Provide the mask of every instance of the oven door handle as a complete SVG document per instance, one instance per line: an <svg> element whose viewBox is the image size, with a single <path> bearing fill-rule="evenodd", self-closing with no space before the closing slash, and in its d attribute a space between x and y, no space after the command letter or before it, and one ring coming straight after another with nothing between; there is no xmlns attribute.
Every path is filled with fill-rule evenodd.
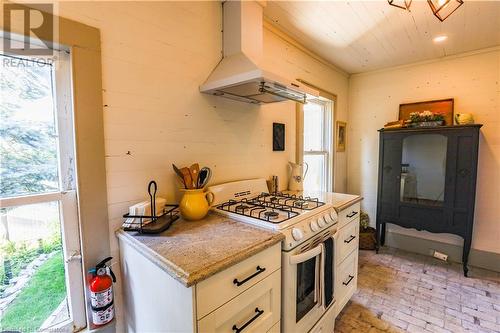
<svg viewBox="0 0 500 333"><path fill-rule="evenodd" d="M307 251L296 255L291 256L289 259L290 264L295 265L302 263L310 259L320 255L323 251L323 246L324 245L320 244L319 245L310 250Z"/></svg>

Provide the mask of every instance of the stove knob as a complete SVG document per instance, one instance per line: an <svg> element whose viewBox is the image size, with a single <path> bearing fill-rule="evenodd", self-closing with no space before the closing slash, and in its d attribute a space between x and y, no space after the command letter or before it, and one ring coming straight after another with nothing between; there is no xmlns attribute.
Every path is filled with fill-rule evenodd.
<svg viewBox="0 0 500 333"><path fill-rule="evenodd" d="M324 215L323 218L327 224L331 223L332 221L332 219L329 213L328 213Z"/></svg>
<svg viewBox="0 0 500 333"><path fill-rule="evenodd" d="M324 220L326 220L326 215L323 216L319 218L318 218L317 222L319 226L320 227L322 228L323 227L328 223Z"/></svg>
<svg viewBox="0 0 500 333"><path fill-rule="evenodd" d="M318 223L314 220L310 222L310 229L314 232L318 231L319 229Z"/></svg>
<svg viewBox="0 0 500 333"><path fill-rule="evenodd" d="M335 210L331 210L330 212L330 216L334 224L335 223L338 221L338 215Z"/></svg>
<svg viewBox="0 0 500 333"><path fill-rule="evenodd" d="M292 236L295 241L300 241L304 236L302 230L298 228L293 228L292 231Z"/></svg>

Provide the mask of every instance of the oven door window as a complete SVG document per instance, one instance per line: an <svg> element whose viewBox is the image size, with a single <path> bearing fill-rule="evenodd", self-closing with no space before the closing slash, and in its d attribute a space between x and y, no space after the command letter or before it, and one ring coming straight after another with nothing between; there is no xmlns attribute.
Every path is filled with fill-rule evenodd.
<svg viewBox="0 0 500 333"><path fill-rule="evenodd" d="M296 322L300 321L317 303L316 297L317 293L316 286L317 288L317 263L318 265L317 257L314 257L306 261L297 264L297 279L296 302Z"/></svg>

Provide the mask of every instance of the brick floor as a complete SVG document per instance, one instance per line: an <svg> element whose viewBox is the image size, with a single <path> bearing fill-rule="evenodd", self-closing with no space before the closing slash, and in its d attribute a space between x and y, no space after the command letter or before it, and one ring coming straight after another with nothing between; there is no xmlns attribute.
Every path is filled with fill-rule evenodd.
<svg viewBox="0 0 500 333"><path fill-rule="evenodd" d="M350 332L363 333L393 332L456 333L463 332L486 333L500 333L500 274L470 266L469 278L464 277L461 265L446 263L433 258L393 249L384 248L378 255L371 251L360 251L359 264L358 291L337 318L335 326L335 333L346 333Z"/></svg>

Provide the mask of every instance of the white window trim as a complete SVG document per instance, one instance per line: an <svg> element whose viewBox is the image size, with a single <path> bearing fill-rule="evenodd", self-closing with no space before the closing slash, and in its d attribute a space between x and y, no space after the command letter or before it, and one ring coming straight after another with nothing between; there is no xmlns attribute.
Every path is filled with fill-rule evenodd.
<svg viewBox="0 0 500 333"><path fill-rule="evenodd" d="M65 262L65 276L69 309L71 318L50 328L77 331L86 327L86 317L85 296L82 265L80 231L74 160L75 149L74 140L74 127L72 101L71 68L71 59L67 51L58 52L59 57L54 64L55 68L54 74L54 99L56 111L56 120L59 169L60 191L49 192L30 195L26 195L4 198L0 198L0 208L6 208L17 206L56 201L60 203L60 214L63 255ZM60 136L66 140L59 140Z"/></svg>
<svg viewBox="0 0 500 333"><path fill-rule="evenodd" d="M52 36L43 31L40 37L53 42L56 48L61 49L71 50L72 86L72 102L74 113L76 155L77 191L84 273L104 258L110 256L110 232L109 227L104 146L102 78L101 43L100 29L55 15L54 20L58 25L59 34ZM86 308L88 330L96 328L93 324L90 312L90 304L89 293L85 292ZM10 32L10 36L18 36L22 39L25 33L22 25L13 25ZM88 290L88 281L84 275L85 290Z"/></svg>
<svg viewBox="0 0 500 333"><path fill-rule="evenodd" d="M58 140L59 147L58 152L61 173L59 177L62 197L62 216L61 231L63 235L63 245L65 262L67 294L70 307L72 330L77 331L87 327L86 313L83 266L77 191L76 186L75 156L76 152L75 139L75 128L72 92L73 88L71 72L72 68L70 55L68 51L60 51L55 72L55 92L58 138L62 136L66 140Z"/></svg>
<svg viewBox="0 0 500 333"><path fill-rule="evenodd" d="M302 152L303 156L310 155L308 156L321 155L325 156L326 166L324 169L325 188L320 190L333 191L333 184L334 170L333 165L334 161L333 150L333 105L334 101L319 97L320 98L309 100L314 103L321 104L324 109L324 117L323 121L324 129L323 128L322 150L315 151L311 150L307 151L303 149L303 141L302 144ZM304 136L303 122L301 126L302 128L301 135ZM305 112L302 108L302 122Z"/></svg>

